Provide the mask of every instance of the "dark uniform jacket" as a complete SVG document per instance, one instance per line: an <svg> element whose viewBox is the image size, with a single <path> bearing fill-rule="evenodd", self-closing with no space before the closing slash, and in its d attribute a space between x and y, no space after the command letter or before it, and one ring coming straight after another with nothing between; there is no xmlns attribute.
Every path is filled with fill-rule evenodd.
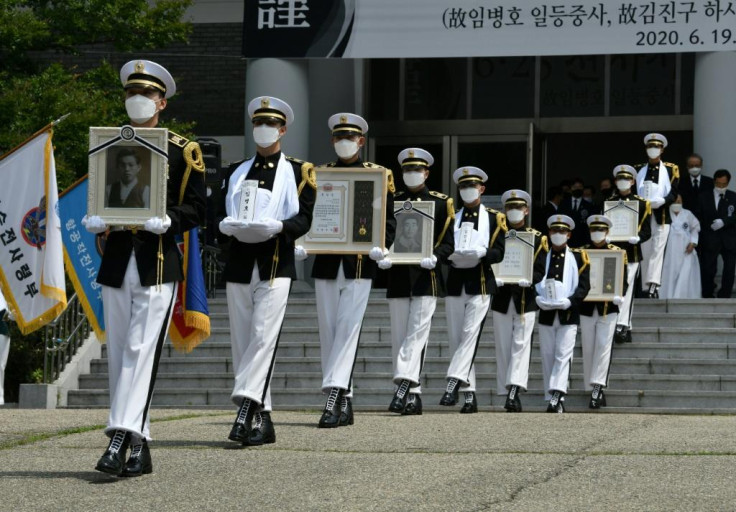
<svg viewBox="0 0 736 512"><path fill-rule="evenodd" d="M634 201L638 202L638 217L639 221L638 228L639 243L634 245L630 244L626 241L622 242L614 242L615 245L626 251L628 263L636 263L642 260L641 244L645 242L651 238L651 228L650 215L652 214L650 202L635 194L631 193L626 196L621 196L619 192L615 192L607 201Z"/></svg>
<svg viewBox="0 0 736 512"><path fill-rule="evenodd" d="M575 258L578 270L578 285L572 296L567 297L571 302L571 307L566 310L551 310L547 311L541 310L539 316L539 324L549 326L553 325L556 316L559 315L560 324L565 325L579 325L580 308L584 298L586 297L590 289L589 272L590 272L588 256L583 249L571 249L571 256ZM557 252L551 248L550 261L550 268L548 269L544 279L553 278L562 281L565 266L564 262L566 255L566 251Z"/></svg>
<svg viewBox="0 0 736 512"><path fill-rule="evenodd" d="M424 269L419 265L393 265L388 272L387 298L407 298L417 296L426 296L445 297L445 284L442 275L442 262L447 262L447 258L454 252L454 242L453 223L455 215L452 198L439 192L431 191L425 186L419 192L399 192L395 196L396 209L405 201L431 201L435 202L434 213L434 254L438 260L435 269L431 270Z"/></svg>
<svg viewBox="0 0 736 512"><path fill-rule="evenodd" d="M321 254L316 256L312 270L312 277L319 279L336 279L341 262L344 274L347 279L363 278L368 279L375 279L378 271L377 263L369 258L368 255L335 255ZM394 240L396 225L396 221L394 217L394 195L395 191L393 175L388 169L388 190L386 202L385 248L390 247ZM350 164L345 164L339 161L327 164L326 167L346 167L382 169L384 167L368 162L363 162L359 159Z"/></svg>
<svg viewBox="0 0 736 512"><path fill-rule="evenodd" d="M688 174L681 178L679 183L678 190L682 198L683 208L690 210L697 216L698 215L699 201L699 194L706 192L712 193L714 186L713 180L712 178L701 173L698 177L698 188L697 193L693 187L693 178Z"/></svg>
<svg viewBox="0 0 736 512"><path fill-rule="evenodd" d="M506 219L504 214L490 208L486 208L489 218L489 245L486 249L486 254L474 268L455 268L450 261L447 282L447 296L462 296L463 289L467 295L483 295L496 293L497 289L493 272L491 265L502 261L505 253L505 237ZM479 209L484 206L480 205L472 208L464 207L458 214L463 217L461 222L473 222L474 229L478 230L478 219ZM450 227L453 233L454 240L454 223Z"/></svg>
<svg viewBox="0 0 736 512"><path fill-rule="evenodd" d="M204 222L206 205L204 177L204 163L199 145L170 131L168 145L167 214L171 220L171 226L164 234L159 235L139 229L121 230L113 230L108 233L97 282L103 285L119 288L122 284L131 253L134 252L142 286L153 286L160 282L172 282L184 280L180 250L179 252L174 235L182 234ZM158 261L159 247L163 256L163 272L158 276Z"/></svg>
<svg viewBox="0 0 736 512"><path fill-rule="evenodd" d="M594 302L582 302L580 309L580 314L586 316L592 316L594 309L597 310L599 315L604 316L608 314L618 314L619 310L619 306L607 301L596 301ZM627 258L625 254L624 259L624 268L622 297L627 293L628 286ZM623 250L616 245L611 244L607 244L602 247L596 247L591 244L585 247L586 250Z"/></svg>
<svg viewBox="0 0 736 512"><path fill-rule="evenodd" d="M534 234L534 262L532 286L527 288L520 287L518 284L506 284L498 289L494 295L491 306L492 310L504 314L508 313L511 300L513 299L516 310L520 315L529 312L537 311L538 307L535 299L537 295L535 285L544 279L545 273L546 256L549 251L549 247L547 237L537 230L528 227L523 230Z"/></svg>
<svg viewBox="0 0 736 512"><path fill-rule="evenodd" d="M724 199L720 200L718 208L716 206L714 193L711 189L700 194L698 206L701 229L698 244L702 251L717 252L723 249L730 251L736 251L736 193L730 190L726 190ZM722 219L725 226L716 231L711 230L711 225L715 219Z"/></svg>
<svg viewBox="0 0 736 512"><path fill-rule="evenodd" d="M242 243L234 237L223 237L230 240L229 254L223 275L225 282L250 284L254 266L258 265L259 276L261 280L286 277L296 280L296 272L294 262L294 246L297 239L307 233L310 229L315 198L316 180L312 164L286 156L286 158L293 171L299 197L299 211L289 219L283 219L283 231L272 239L258 243ZM265 157L257 155L245 179L259 180L259 187L272 191L276 170L282 153L281 152ZM243 160L231 165L227 172L228 177L232 175ZM224 199L220 210L224 210Z"/></svg>
<svg viewBox="0 0 736 512"><path fill-rule="evenodd" d="M573 247L581 247L590 241L589 231L586 223L587 219L591 215L598 214L598 208L594 203L582 197L578 198L569 197L562 200L557 213L566 215L573 219L575 223L575 228L573 229L571 237L568 242L568 246ZM577 201L577 208L574 208L574 201Z"/></svg>
<svg viewBox="0 0 736 512"><path fill-rule="evenodd" d="M669 206L675 201L678 194L678 189L680 178L679 169L677 165L667 162L662 162L665 166L670 179L671 189L670 193L666 196L664 205L652 211L653 216L658 224L671 224L671 219L669 210ZM645 181L651 181L655 183L659 183L659 164L651 168L648 163L635 165L635 168L639 173L643 168L646 172Z"/></svg>

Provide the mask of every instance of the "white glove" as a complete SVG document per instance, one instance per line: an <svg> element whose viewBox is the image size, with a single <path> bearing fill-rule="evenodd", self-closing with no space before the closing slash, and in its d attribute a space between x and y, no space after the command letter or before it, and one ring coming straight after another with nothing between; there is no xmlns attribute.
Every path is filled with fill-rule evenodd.
<svg viewBox="0 0 736 512"><path fill-rule="evenodd" d="M562 298L557 304L558 308L564 310L568 310L571 306L571 301L567 298Z"/></svg>
<svg viewBox="0 0 736 512"><path fill-rule="evenodd" d="M614 296L613 300L612 301L614 305L619 306L624 303L624 298L620 296Z"/></svg>
<svg viewBox="0 0 736 512"><path fill-rule="evenodd" d="M219 224L219 231L228 236L234 236L239 229L243 228L247 225L244 221L240 221L228 216L222 220Z"/></svg>
<svg viewBox="0 0 736 512"><path fill-rule="evenodd" d="M724 227L725 223L722 219L715 219L711 225L712 226L710 226L713 231L717 231Z"/></svg>
<svg viewBox="0 0 736 512"><path fill-rule="evenodd" d="M168 229L171 225L171 221L170 216L166 215L164 220L158 217L153 217L148 219L145 223L143 229L152 233L159 235L164 234Z"/></svg>
<svg viewBox="0 0 736 512"><path fill-rule="evenodd" d="M302 246L300 245L296 245L294 249L294 256L296 261L301 261L305 260L308 256L307 250Z"/></svg>
<svg viewBox="0 0 736 512"><path fill-rule="evenodd" d="M430 270L434 269L436 265L437 261L437 259L435 255L433 255L429 258L423 258L420 263L420 266L425 269Z"/></svg>
<svg viewBox="0 0 736 512"><path fill-rule="evenodd" d="M504 285L504 281L502 279L496 278L496 286L499 287L503 287Z"/></svg>
<svg viewBox="0 0 736 512"><path fill-rule="evenodd" d="M531 281L524 279L520 279L518 283L519 286L523 288L528 288L532 286L532 285Z"/></svg>
<svg viewBox="0 0 736 512"><path fill-rule="evenodd" d="M264 218L259 221L250 223L247 227L254 232L262 235L268 238L273 238L281 232L283 228L283 222L269 218Z"/></svg>
<svg viewBox="0 0 736 512"><path fill-rule="evenodd" d="M378 267L383 270L386 270L391 268L392 266L392 262L390 258L386 257L383 257L385 258L377 262Z"/></svg>
<svg viewBox="0 0 736 512"><path fill-rule="evenodd" d="M649 198L650 204L652 209L657 209L664 205L665 201L665 199L660 197Z"/></svg>
<svg viewBox="0 0 736 512"><path fill-rule="evenodd" d="M85 227L88 232L95 234L101 233L107 231L107 226L104 221L100 216L89 216L85 215L81 221L82 225Z"/></svg>
<svg viewBox="0 0 736 512"><path fill-rule="evenodd" d="M545 311L547 311L555 309L552 304L546 301L543 297L539 296L537 296L535 300L539 308Z"/></svg>
<svg viewBox="0 0 736 512"><path fill-rule="evenodd" d="M475 256L479 259L485 257L487 253L487 249L485 247L477 246L472 249L474 252L474 256Z"/></svg>
<svg viewBox="0 0 736 512"><path fill-rule="evenodd" d="M369 258L374 261L378 262L385 258L389 253L389 251L380 247L376 246L371 249L369 253Z"/></svg>
<svg viewBox="0 0 736 512"><path fill-rule="evenodd" d="M640 242L640 238L639 236L629 237L628 243L631 245L635 245L639 243Z"/></svg>

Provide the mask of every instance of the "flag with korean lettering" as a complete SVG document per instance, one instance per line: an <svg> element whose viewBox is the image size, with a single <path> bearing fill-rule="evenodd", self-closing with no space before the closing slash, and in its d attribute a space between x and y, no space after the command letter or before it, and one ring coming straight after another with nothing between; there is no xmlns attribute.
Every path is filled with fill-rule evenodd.
<svg viewBox="0 0 736 512"><path fill-rule="evenodd" d="M22 333L28 334L56 318L66 307L65 282L55 165L52 142L52 129L47 129L40 132L23 144L0 157L0 272L0 284L3 293Z"/></svg>
<svg viewBox="0 0 736 512"><path fill-rule="evenodd" d="M95 281L101 262L104 241L104 237L90 233L82 226L81 221L87 209L88 180L86 176L66 189L59 197L59 213L61 220L61 232L63 244L66 270L85 313L99 341L103 341L105 337L105 330L101 286Z"/></svg>

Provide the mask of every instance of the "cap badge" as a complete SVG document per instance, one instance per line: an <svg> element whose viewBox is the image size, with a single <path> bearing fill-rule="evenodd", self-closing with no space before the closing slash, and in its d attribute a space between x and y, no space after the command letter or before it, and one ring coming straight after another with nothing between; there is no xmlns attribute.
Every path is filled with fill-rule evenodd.
<svg viewBox="0 0 736 512"><path fill-rule="evenodd" d="M135 64L134 69L136 73L142 73L145 69L145 64L143 61L139 61Z"/></svg>
<svg viewBox="0 0 736 512"><path fill-rule="evenodd" d="M463 169L463 175L467 175L469 174L469 170L466 168L467 169Z"/></svg>
<svg viewBox="0 0 736 512"><path fill-rule="evenodd" d="M268 108L270 104L270 102L269 98L262 98L260 104L261 102L261 108Z"/></svg>
<svg viewBox="0 0 736 512"><path fill-rule="evenodd" d="M408 157L410 158L414 158L415 154L413 150L409 150L411 151L408 151Z"/></svg>
<svg viewBox="0 0 736 512"><path fill-rule="evenodd" d="M514 198L518 196L517 195L516 191L512 191L510 195Z"/></svg>
<svg viewBox="0 0 736 512"><path fill-rule="evenodd" d="M344 116L344 115L340 117L340 123L344 124L347 123L347 116Z"/></svg>

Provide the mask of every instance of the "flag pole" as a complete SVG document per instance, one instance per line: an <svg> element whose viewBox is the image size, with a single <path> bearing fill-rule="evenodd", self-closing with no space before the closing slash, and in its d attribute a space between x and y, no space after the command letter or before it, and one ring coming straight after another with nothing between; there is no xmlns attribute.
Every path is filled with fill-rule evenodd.
<svg viewBox="0 0 736 512"><path fill-rule="evenodd" d="M34 133L21 143L4 154L0 155L0 162L17 151L25 145L34 139L39 135L46 131L51 129L66 119L71 113L68 113L49 123Z"/></svg>

